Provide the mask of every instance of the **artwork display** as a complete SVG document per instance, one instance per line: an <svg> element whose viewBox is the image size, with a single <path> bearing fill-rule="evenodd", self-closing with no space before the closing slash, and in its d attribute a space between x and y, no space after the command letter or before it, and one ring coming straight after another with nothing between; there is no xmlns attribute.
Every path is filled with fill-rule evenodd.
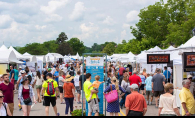
<svg viewBox="0 0 195 118"><path fill-rule="evenodd" d="M170 54L148 54L147 57L147 64L161 64L170 63Z"/></svg>

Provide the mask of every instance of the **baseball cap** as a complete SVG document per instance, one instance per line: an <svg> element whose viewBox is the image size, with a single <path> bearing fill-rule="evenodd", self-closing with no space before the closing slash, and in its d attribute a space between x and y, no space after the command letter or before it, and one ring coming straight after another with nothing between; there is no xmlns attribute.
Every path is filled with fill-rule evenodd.
<svg viewBox="0 0 195 118"><path fill-rule="evenodd" d="M139 88L137 84L133 84L129 87L133 89L138 89Z"/></svg>
<svg viewBox="0 0 195 118"><path fill-rule="evenodd" d="M49 68L48 67L48 71L51 71L53 69Z"/></svg>
<svg viewBox="0 0 195 118"><path fill-rule="evenodd" d="M192 75L188 75L187 78L192 78Z"/></svg>

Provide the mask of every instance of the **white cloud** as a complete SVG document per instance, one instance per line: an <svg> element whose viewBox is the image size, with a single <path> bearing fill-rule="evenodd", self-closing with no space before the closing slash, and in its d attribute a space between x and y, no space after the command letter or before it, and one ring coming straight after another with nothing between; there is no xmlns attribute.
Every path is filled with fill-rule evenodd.
<svg viewBox="0 0 195 118"><path fill-rule="evenodd" d="M101 33L105 33L106 34L115 32L115 30L114 29L110 29L106 28L102 30Z"/></svg>
<svg viewBox="0 0 195 118"><path fill-rule="evenodd" d="M135 10L133 10L129 12L126 16L127 22L132 22L140 20L139 19L139 15L138 17L139 12Z"/></svg>
<svg viewBox="0 0 195 118"><path fill-rule="evenodd" d="M121 33L121 39L124 39L126 36L127 35L126 30L123 30Z"/></svg>
<svg viewBox="0 0 195 118"><path fill-rule="evenodd" d="M122 27L123 28L130 28L130 24L128 24L124 23Z"/></svg>
<svg viewBox="0 0 195 118"><path fill-rule="evenodd" d="M83 2L77 2L75 5L74 9L70 16L69 15L70 20L73 20L74 21L83 19L84 13L86 10L86 9Z"/></svg>
<svg viewBox="0 0 195 118"><path fill-rule="evenodd" d="M9 16L11 15L0 15L0 30L2 28L6 28L10 26L12 21L14 20Z"/></svg>
<svg viewBox="0 0 195 118"><path fill-rule="evenodd" d="M114 25L115 23L115 21L109 16L107 16L105 20L104 19L103 24L110 25Z"/></svg>
<svg viewBox="0 0 195 118"><path fill-rule="evenodd" d="M41 26L37 25L35 27L37 30L41 30L46 28L48 26L45 25Z"/></svg>
<svg viewBox="0 0 195 118"><path fill-rule="evenodd" d="M48 6L41 6L40 9L42 11L46 14L53 14L57 9L62 7L66 5L69 1L67 0L52 0L48 2Z"/></svg>
<svg viewBox="0 0 195 118"><path fill-rule="evenodd" d="M62 20L63 18L63 17L57 14L50 14L52 15L48 15L48 16L45 20L45 22L58 22Z"/></svg>

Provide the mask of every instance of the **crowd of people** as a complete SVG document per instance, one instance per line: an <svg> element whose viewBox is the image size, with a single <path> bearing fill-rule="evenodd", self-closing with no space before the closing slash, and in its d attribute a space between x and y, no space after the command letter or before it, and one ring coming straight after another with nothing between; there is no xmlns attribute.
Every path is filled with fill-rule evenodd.
<svg viewBox="0 0 195 118"><path fill-rule="evenodd" d="M0 116L13 116L14 105L18 105L23 112L23 116L30 116L31 107L33 104L42 103L45 108L45 115L49 117L49 110L50 104L52 105L55 115L59 117L56 101L59 96L60 98L60 103L66 105L65 111L65 115L72 114L73 110L74 99L77 98L77 104L82 104L85 111L85 100L88 104L88 116L91 116L93 112L97 117L99 114L99 102L103 102L98 97L97 93L101 92L105 95L110 92L116 90L118 94L118 99L113 102L107 103L106 111L110 113L109 116L117 116L121 109L126 109L126 116L144 116L147 112L147 106L152 104L154 98L155 102L155 107L159 109L158 116L177 116L184 115L189 116L195 114L194 93L194 86L191 75L188 76L188 79L183 81L183 87L179 96L181 101L182 111L181 115L178 108L177 108L175 95L173 97L173 91L174 89L171 78L171 73L167 69L167 67L164 68L164 73L162 73L162 70L157 68L155 73L147 73L145 68L139 72L134 69L133 70L131 65L126 65L115 63L108 63L107 73L104 72L107 78L104 78L104 82L100 82L100 76L95 76L95 81L91 83L92 76L90 73L86 73L86 60L84 66L80 61L76 61L65 64L53 64L49 66L46 65L42 71L39 66L35 76L32 74L28 67L22 69L20 66L18 71L16 67L10 66L10 70L5 70L8 72L1 76L0 81ZM101 84L105 84L106 88L102 91L97 90ZM17 95L18 101L14 103L15 94L19 94ZM84 99L80 99L83 94ZM34 89L36 89L36 93L34 93ZM35 94L38 96L36 100Z"/></svg>

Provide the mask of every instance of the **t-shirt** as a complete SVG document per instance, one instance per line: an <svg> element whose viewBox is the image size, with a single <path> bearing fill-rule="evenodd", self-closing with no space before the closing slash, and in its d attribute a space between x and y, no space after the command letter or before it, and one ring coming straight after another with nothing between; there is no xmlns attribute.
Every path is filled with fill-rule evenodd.
<svg viewBox="0 0 195 118"><path fill-rule="evenodd" d="M152 76L151 76L147 78L145 82L146 86L146 91L152 91Z"/></svg>
<svg viewBox="0 0 195 118"><path fill-rule="evenodd" d="M61 81L65 79L61 76L59 76L59 86L61 87L65 84L63 83L65 82Z"/></svg>
<svg viewBox="0 0 195 118"><path fill-rule="evenodd" d="M164 77L162 75L158 74L157 73L154 77L153 75L152 83L153 81L153 90L156 91L164 91L163 81L164 82L165 82Z"/></svg>
<svg viewBox="0 0 195 118"><path fill-rule="evenodd" d="M18 80L19 73L18 70L14 69L14 76L15 80Z"/></svg>
<svg viewBox="0 0 195 118"><path fill-rule="evenodd" d="M142 82L140 77L135 74L129 77L129 79L130 85L135 84L137 84L139 87L139 83L141 83Z"/></svg>
<svg viewBox="0 0 195 118"><path fill-rule="evenodd" d="M86 80L86 75L84 75L84 81L82 81L82 74L79 78L79 80L81 83L81 89L82 91L82 87L84 83ZM82 83L83 83L83 84L82 85Z"/></svg>
<svg viewBox="0 0 195 118"><path fill-rule="evenodd" d="M81 76L77 75L74 77L74 83L75 87L79 87L80 86L79 83L79 77Z"/></svg>
<svg viewBox="0 0 195 118"><path fill-rule="evenodd" d="M0 85L0 90L3 92L4 98L3 102L8 103L14 103L13 97L14 89L14 85L11 83L8 84L10 85L6 85L3 83L1 84Z"/></svg>
<svg viewBox="0 0 195 118"><path fill-rule="evenodd" d="M9 79L11 79L12 78L12 74L16 73L14 71L14 69L10 71L10 74ZM14 74L13 79L14 79L14 75L15 76Z"/></svg>
<svg viewBox="0 0 195 118"><path fill-rule="evenodd" d="M72 83L64 83L63 87L64 91L64 97L67 98L74 98L74 96L72 92L72 91L74 88L74 84Z"/></svg>
<svg viewBox="0 0 195 118"><path fill-rule="evenodd" d="M165 70L163 74L165 76L166 79L170 79L171 73L168 71L168 76L167 76L167 70ZM167 78L168 77L168 78Z"/></svg>
<svg viewBox="0 0 195 118"><path fill-rule="evenodd" d="M54 68L53 67L51 72L54 76L54 74L56 70L57 69Z"/></svg>
<svg viewBox="0 0 195 118"><path fill-rule="evenodd" d="M159 104L159 108L163 108L160 114L171 114L175 115L175 113L173 109L177 108L176 100L175 96L167 96L169 97L162 95L161 94Z"/></svg>
<svg viewBox="0 0 195 118"><path fill-rule="evenodd" d="M92 87L96 88L100 88L99 87L101 83L102 82L96 81L94 81Z"/></svg>
<svg viewBox="0 0 195 118"><path fill-rule="evenodd" d="M85 81L83 85L84 90L86 99L88 102L90 100L91 90L93 90L92 86L90 89L87 88L93 84L89 81ZM93 99L97 98L97 95L95 94L93 94L91 99Z"/></svg>
<svg viewBox="0 0 195 118"><path fill-rule="evenodd" d="M147 106L146 102L145 97L137 92L133 92L127 96L126 99L125 103L125 107L129 107L129 110L141 112L143 112L143 109L146 108L147 108Z"/></svg>
<svg viewBox="0 0 195 118"><path fill-rule="evenodd" d="M45 92L44 96L50 96L50 95L47 94L47 90L48 84L47 82L52 82L53 80L53 83L54 89L58 87L58 86L57 82L52 79L48 79L46 82L45 80L42 86L44 89L45 87ZM52 94L51 97L55 97L57 95L54 94L53 96Z"/></svg>
<svg viewBox="0 0 195 118"><path fill-rule="evenodd" d="M119 69L119 75L122 76L123 75L123 71L126 69L122 67L120 68Z"/></svg>
<svg viewBox="0 0 195 118"><path fill-rule="evenodd" d="M44 76L44 80L46 81L47 80L46 76L48 72L46 71L45 70L43 74Z"/></svg>
<svg viewBox="0 0 195 118"><path fill-rule="evenodd" d="M145 79L146 79L144 75L139 75L141 79L143 85L144 83L145 85Z"/></svg>
<svg viewBox="0 0 195 118"><path fill-rule="evenodd" d="M55 77L56 75L55 81L58 83L59 81L58 82L58 77L57 76L59 76L59 71L56 71L54 74Z"/></svg>

